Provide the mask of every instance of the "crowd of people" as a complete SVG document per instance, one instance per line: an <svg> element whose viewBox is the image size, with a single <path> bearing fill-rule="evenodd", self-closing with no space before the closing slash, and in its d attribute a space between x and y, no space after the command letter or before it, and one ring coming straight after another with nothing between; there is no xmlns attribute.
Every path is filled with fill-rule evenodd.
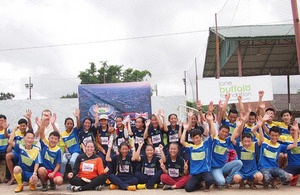
<svg viewBox="0 0 300 195"><path fill-rule="evenodd" d="M272 108L265 108L265 104L262 100L264 93L260 91L256 112L250 106L246 109L242 101L242 97L238 96L239 106L239 113L235 108L231 108L227 114L227 108L230 94L226 94L224 102L220 101L216 107L211 101L207 112L203 114L201 102L197 101L197 112L188 111L186 121L178 121L177 114L170 114L167 118L161 109L151 116L148 120L141 117L136 118L133 126L130 119L119 116L115 118L115 126L108 125L108 116L104 114L99 115L97 107L94 108L95 120L86 117L81 124L79 117L80 112L77 108L73 114L76 119L76 124L71 117L65 119L65 130L61 134L58 126L55 122L57 114L52 114L50 110L44 110L40 119L36 117L34 129L32 125L31 110L26 110L25 119L20 119L17 126L10 130L6 115L0 114L0 159L6 160L6 171L5 180L8 185L18 184L15 192L22 192L25 185L29 185L30 190L36 190L36 184L40 181L42 185L41 191L55 190L57 185L62 185L65 177L69 178L71 191L100 190L103 185L109 185L110 190L120 189L134 191L138 189L156 189L162 182L164 190L170 190L184 188L187 193L197 190L210 191L212 184L216 187L225 185L229 189L235 184L240 184L239 188L244 188L248 185L254 190L259 183L265 188L271 187L278 188L278 184L296 186L300 170L300 152L299 125L296 121L292 122L292 114L290 110L282 110L281 115L282 122L273 121L276 111ZM71 164L71 172L66 173L66 165Z"/></svg>

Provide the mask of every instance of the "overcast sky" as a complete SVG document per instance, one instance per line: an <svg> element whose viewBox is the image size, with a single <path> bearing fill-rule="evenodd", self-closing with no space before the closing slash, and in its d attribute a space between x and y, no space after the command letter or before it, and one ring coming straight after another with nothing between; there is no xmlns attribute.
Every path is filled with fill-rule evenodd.
<svg viewBox="0 0 300 195"><path fill-rule="evenodd" d="M57 98L68 93L77 92L77 87L80 81L77 77L79 73L90 67L89 62L95 62L100 67L99 61L106 61L110 64L124 65L124 68L132 68L140 70L148 70L152 73L151 86L158 84L158 94L163 96L174 95L184 95L183 77L186 69L189 79L188 84L193 83L193 86L189 86L188 95L189 99L195 98L191 90L194 85L195 79L194 62L197 57L199 77L202 76L209 27L214 26L214 14L218 12L218 25L223 26L292 23L292 15L290 1L274 0L186 0L165 0L161 1L133 0L53 0L46 1L33 0L1 0L0 5L0 65L1 69L0 86L0 91L14 93L17 99L28 99L28 90L24 87L31 75L33 85L32 98ZM286 78L275 78L273 82L273 93L286 93ZM294 94L300 87L300 76L294 76L291 80L291 90Z"/></svg>

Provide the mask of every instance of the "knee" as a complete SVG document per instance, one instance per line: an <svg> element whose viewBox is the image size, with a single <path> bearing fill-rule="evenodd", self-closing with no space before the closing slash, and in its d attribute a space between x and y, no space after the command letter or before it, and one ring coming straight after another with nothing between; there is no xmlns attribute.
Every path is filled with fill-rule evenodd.
<svg viewBox="0 0 300 195"><path fill-rule="evenodd" d="M58 176L60 177L55 177L54 179L54 183L59 186L63 184L63 177L62 177Z"/></svg>
<svg viewBox="0 0 300 195"><path fill-rule="evenodd" d="M223 176L220 178L214 178L215 180L216 185L221 186L223 186L225 183L225 178Z"/></svg>
<svg viewBox="0 0 300 195"><path fill-rule="evenodd" d="M17 174L22 173L22 170L20 166L15 166L13 170L14 174Z"/></svg>
<svg viewBox="0 0 300 195"><path fill-rule="evenodd" d="M242 161L240 160L235 160L235 166L236 166L241 168L243 165Z"/></svg>
<svg viewBox="0 0 300 195"><path fill-rule="evenodd" d="M240 183L242 181L242 177L238 174L235 174L233 178L234 183Z"/></svg>
<svg viewBox="0 0 300 195"><path fill-rule="evenodd" d="M12 153L8 153L7 155L6 153L5 159L6 157L6 161L12 160L14 158L14 154Z"/></svg>
<svg viewBox="0 0 300 195"><path fill-rule="evenodd" d="M161 181L165 181L168 177L168 175L166 174L162 174L160 177Z"/></svg>
<svg viewBox="0 0 300 195"><path fill-rule="evenodd" d="M194 190L192 188L187 185L185 187L185 191L188 192L192 192Z"/></svg>
<svg viewBox="0 0 300 195"><path fill-rule="evenodd" d="M40 167L38 170L38 174L41 175L46 175L47 174L47 170L43 167Z"/></svg>
<svg viewBox="0 0 300 195"><path fill-rule="evenodd" d="M262 173L259 172L255 174L253 178L254 178L255 182L261 182L263 180L263 176Z"/></svg>

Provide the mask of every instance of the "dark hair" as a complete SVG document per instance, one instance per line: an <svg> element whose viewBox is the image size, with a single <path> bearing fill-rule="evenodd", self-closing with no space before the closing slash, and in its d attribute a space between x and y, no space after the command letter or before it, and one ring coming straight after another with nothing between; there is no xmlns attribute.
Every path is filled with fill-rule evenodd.
<svg viewBox="0 0 300 195"><path fill-rule="evenodd" d="M142 117L138 117L134 120L141 119L142 120L143 126L144 128L145 126L145 118Z"/></svg>
<svg viewBox="0 0 300 195"><path fill-rule="evenodd" d="M174 114L170 114L168 117L168 119L169 121L172 115L173 115L177 118L178 118L176 114L172 113Z"/></svg>
<svg viewBox="0 0 300 195"><path fill-rule="evenodd" d="M147 144L145 148L150 147L154 150L155 150L155 147L153 145L149 144Z"/></svg>
<svg viewBox="0 0 300 195"><path fill-rule="evenodd" d="M242 140L245 138L251 138L252 140L252 135L249 133L244 133L242 136Z"/></svg>
<svg viewBox="0 0 300 195"><path fill-rule="evenodd" d="M288 109L284 109L283 111L282 109L280 116L281 114L281 118L285 113L287 113L291 114L289 115L292 116L292 112Z"/></svg>
<svg viewBox="0 0 300 195"><path fill-rule="evenodd" d="M215 114L212 113L213 119L214 121L215 119ZM208 116L206 115L210 112L206 112L205 114L205 118Z"/></svg>
<svg viewBox="0 0 300 195"><path fill-rule="evenodd" d="M91 140L90 140L86 142L85 146L86 146L90 143L92 143L95 148L95 145L93 141Z"/></svg>
<svg viewBox="0 0 300 195"><path fill-rule="evenodd" d="M292 126L292 124L289 124L288 127L289 132ZM298 122L298 127L300 130L300 124Z"/></svg>
<svg viewBox="0 0 300 195"><path fill-rule="evenodd" d="M180 149L178 143L174 142L171 142L169 145L169 149L171 145L173 145L177 146L178 150Z"/></svg>
<svg viewBox="0 0 300 195"><path fill-rule="evenodd" d="M2 118L6 120L7 119L5 115L0 114L0 120Z"/></svg>
<svg viewBox="0 0 300 195"><path fill-rule="evenodd" d="M22 119L24 118L20 119L18 122L18 125L23 124L23 123L27 125L28 124L26 119Z"/></svg>
<svg viewBox="0 0 300 195"><path fill-rule="evenodd" d="M249 115L250 116L255 116L256 119L257 115L256 113L251 111Z"/></svg>
<svg viewBox="0 0 300 195"><path fill-rule="evenodd" d="M72 118L69 117L65 119L65 124L64 122L65 126L68 120L69 120L73 121L72 122L74 126L74 122Z"/></svg>
<svg viewBox="0 0 300 195"><path fill-rule="evenodd" d="M83 123L87 120L89 120L92 124L93 122L94 121L90 118L88 117L84 119L83 122Z"/></svg>
<svg viewBox="0 0 300 195"><path fill-rule="evenodd" d="M269 111L273 111L275 115L275 110L272 108L267 108L265 112Z"/></svg>
<svg viewBox="0 0 300 195"><path fill-rule="evenodd" d="M152 120L152 117L156 117L155 113L154 115L153 113L150 117L150 120Z"/></svg>
<svg viewBox="0 0 300 195"><path fill-rule="evenodd" d="M232 114L230 113L237 114L238 114L238 111L236 109L232 108L231 110L230 108L228 115Z"/></svg>
<svg viewBox="0 0 300 195"><path fill-rule="evenodd" d="M271 134L272 131L276 133L280 134L281 132L280 128L278 126L274 126L270 128L269 133Z"/></svg>
<svg viewBox="0 0 300 195"><path fill-rule="evenodd" d="M24 134L24 138L27 134L33 134L35 137L35 135L32 131L28 131Z"/></svg>
<svg viewBox="0 0 300 195"><path fill-rule="evenodd" d="M122 116L117 116L116 119L119 118L123 119L122 120L123 122L124 117Z"/></svg>
<svg viewBox="0 0 300 195"><path fill-rule="evenodd" d="M204 132L200 130L200 128L204 129L202 127L198 127L196 128L192 130L191 130L190 134L191 138L192 138L198 135L201 137L202 136L202 132Z"/></svg>
<svg viewBox="0 0 300 195"><path fill-rule="evenodd" d="M129 144L126 142L122 142L119 147L119 150L120 154L118 156L118 160L122 168L124 167L124 165L122 159L122 155L120 151L120 150L122 147L123 146L127 146L129 149Z"/></svg>
<svg viewBox="0 0 300 195"><path fill-rule="evenodd" d="M52 136L58 137L59 140L60 138L60 134L56 131L52 131L49 135L49 137Z"/></svg>
<svg viewBox="0 0 300 195"><path fill-rule="evenodd" d="M223 128L230 130L229 126L225 124L223 124L219 127L219 131L220 130Z"/></svg>

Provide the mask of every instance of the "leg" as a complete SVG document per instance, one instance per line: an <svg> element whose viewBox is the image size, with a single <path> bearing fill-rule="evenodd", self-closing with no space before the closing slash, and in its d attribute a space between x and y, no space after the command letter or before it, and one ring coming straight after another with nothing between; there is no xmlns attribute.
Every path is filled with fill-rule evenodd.
<svg viewBox="0 0 300 195"><path fill-rule="evenodd" d="M62 175L63 176L64 176L67 163L68 163L68 157L67 159L65 152L63 155L63 159L61 164L60 171L59 171Z"/></svg>
<svg viewBox="0 0 300 195"><path fill-rule="evenodd" d="M281 182L284 182L289 181L292 176L292 174L290 174L283 170L279 168L275 168L273 171L274 176L279 178Z"/></svg>
<svg viewBox="0 0 300 195"><path fill-rule="evenodd" d="M212 174L210 173L212 172L203 172L205 173L201 173L201 181L205 181L205 186L206 190L205 191L209 190L210 186L214 184L214 182L215 182Z"/></svg>
<svg viewBox="0 0 300 195"><path fill-rule="evenodd" d="M216 185L221 186L223 186L225 184L225 180L222 170L222 168L216 168L212 169L212 174L214 179L216 183Z"/></svg>
<svg viewBox="0 0 300 195"><path fill-rule="evenodd" d="M92 179L91 182L83 186L82 187L82 191L89 190L95 190L95 189L97 186L102 185L105 183L107 178L106 175L101 175L97 176L98 177Z"/></svg>
<svg viewBox="0 0 300 195"><path fill-rule="evenodd" d="M243 182L242 181L242 176L241 175L237 173L237 175L236 173L233 177L233 181L235 184Z"/></svg>
<svg viewBox="0 0 300 195"><path fill-rule="evenodd" d="M38 170L38 175L42 183L42 184L46 184L47 180L48 180L47 177L47 171L45 167L40 167Z"/></svg>
<svg viewBox="0 0 300 195"><path fill-rule="evenodd" d="M263 176L263 181L265 185L266 188L267 186L267 184L268 186L273 178L270 172L270 169L262 169L260 170Z"/></svg>
<svg viewBox="0 0 300 195"><path fill-rule="evenodd" d="M160 177L162 174L162 170L160 170L156 172L155 175L148 179L148 182L146 182L146 187L149 189L153 189L154 185L155 184L160 182Z"/></svg>
<svg viewBox="0 0 300 195"><path fill-rule="evenodd" d="M229 172L229 174L226 179L226 181L229 185L232 182L233 178L234 175L242 168L243 164L241 160L235 160L230 162L229 162L224 165L222 169L223 175L228 174Z"/></svg>
<svg viewBox="0 0 300 195"><path fill-rule="evenodd" d="M82 186L86 185L86 182L85 182L80 178L76 176L72 178L71 177L70 183L71 185L76 186Z"/></svg>
<svg viewBox="0 0 300 195"><path fill-rule="evenodd" d="M254 183L258 183L263 181L263 174L262 173L258 171L259 172L255 173L253 177Z"/></svg>
<svg viewBox="0 0 300 195"><path fill-rule="evenodd" d="M20 166L15 166L13 170L14 176L19 186L22 186L22 170Z"/></svg>
<svg viewBox="0 0 300 195"><path fill-rule="evenodd" d="M62 176L58 171L54 176L53 180L54 184L58 185L59 186L63 184L63 177Z"/></svg>
<svg viewBox="0 0 300 195"><path fill-rule="evenodd" d="M176 181L173 179L167 174L162 174L160 178L161 181L165 184L172 185L172 186L176 184Z"/></svg>
<svg viewBox="0 0 300 195"><path fill-rule="evenodd" d="M129 185L124 183L119 177L113 174L110 174L108 177L108 178L111 182L112 184L116 185L120 188L124 190L126 190L126 189Z"/></svg>
<svg viewBox="0 0 300 195"><path fill-rule="evenodd" d="M199 184L201 179L200 178L200 174L195 175L191 176L187 183L185 187L185 191L187 192L191 192L199 189L200 187L200 185Z"/></svg>
<svg viewBox="0 0 300 195"><path fill-rule="evenodd" d="M135 172L135 174L134 174L138 179L138 183L141 184L146 184L148 182L148 178L147 175L145 175L140 172Z"/></svg>
<svg viewBox="0 0 300 195"><path fill-rule="evenodd" d="M176 182L175 185L177 189L179 189L185 186L190 178L190 175L186 175L181 177L177 179L176 178Z"/></svg>
<svg viewBox="0 0 300 195"><path fill-rule="evenodd" d="M77 153L73 153L71 156L70 160L71 168L73 169L75 162L79 154Z"/></svg>
<svg viewBox="0 0 300 195"><path fill-rule="evenodd" d="M11 176L11 181L15 180L15 179L13 175L13 165L14 153L11 152L7 154L6 157L6 165L9 172Z"/></svg>

